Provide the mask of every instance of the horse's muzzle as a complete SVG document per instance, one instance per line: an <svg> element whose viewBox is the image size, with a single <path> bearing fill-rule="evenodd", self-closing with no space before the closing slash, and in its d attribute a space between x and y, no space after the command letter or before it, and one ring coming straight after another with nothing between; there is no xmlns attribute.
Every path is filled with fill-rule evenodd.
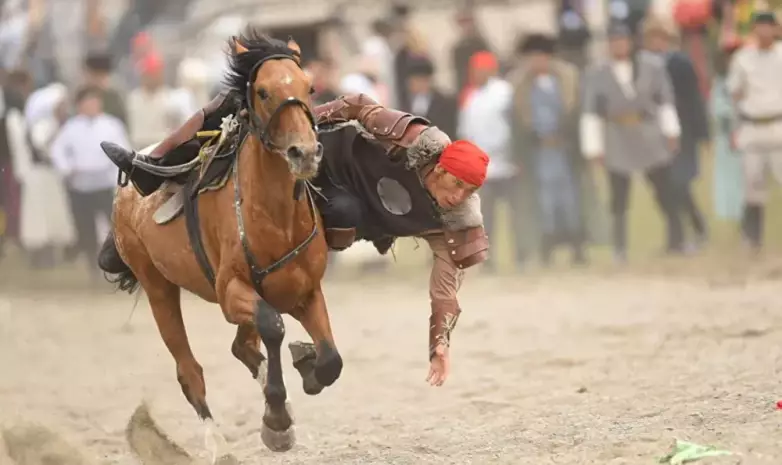
<svg viewBox="0 0 782 465"><path fill-rule="evenodd" d="M310 179L316 175L323 156L323 145L319 142L312 146L296 145L291 146L285 151L285 156L287 160L292 174L299 179Z"/></svg>

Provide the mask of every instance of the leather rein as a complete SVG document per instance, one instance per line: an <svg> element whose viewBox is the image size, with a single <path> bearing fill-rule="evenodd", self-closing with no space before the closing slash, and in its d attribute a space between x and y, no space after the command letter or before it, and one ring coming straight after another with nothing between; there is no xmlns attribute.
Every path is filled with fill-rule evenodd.
<svg viewBox="0 0 782 465"><path fill-rule="evenodd" d="M317 211L312 194L306 184L297 179L294 191L294 200L298 200L302 189L306 191L307 200L313 224L313 229L306 239L293 249L268 267L261 267L252 252L247 234L241 209L242 201L239 178L239 159L241 152L241 147L237 153L234 165L234 200L239 236L248 266L253 287L259 296L263 296L262 287L264 279L270 274L282 268L302 252L314 239L317 234ZM274 111L265 125L261 119L255 111L253 105L254 89L252 84L261 66L268 61L287 59L294 60L291 56L283 54L275 54L261 59L251 70L247 84L246 96L247 106L247 124L250 133L257 137L267 151L280 153L281 149L271 141L270 127L279 116L282 109L289 106L300 106L304 111L317 134L317 124L308 104L294 97L287 97Z"/></svg>

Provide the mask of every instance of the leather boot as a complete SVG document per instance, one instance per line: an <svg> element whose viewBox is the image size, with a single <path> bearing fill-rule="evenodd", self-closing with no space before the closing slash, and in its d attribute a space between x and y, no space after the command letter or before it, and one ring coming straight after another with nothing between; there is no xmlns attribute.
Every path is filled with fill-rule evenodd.
<svg viewBox="0 0 782 465"><path fill-rule="evenodd" d="M327 244L330 249L339 251L347 249L354 242L356 235L356 228L326 228L325 232L325 236Z"/></svg>
<svg viewBox="0 0 782 465"><path fill-rule="evenodd" d="M161 157L151 157L128 150L116 144L102 141L101 146L104 152L127 177L128 181L132 183L142 196L147 196L155 192L166 179L155 174L150 173L139 167L133 165L133 161L137 159L150 164L164 166L176 166L187 163L198 155L200 148L199 142L194 139L176 147Z"/></svg>

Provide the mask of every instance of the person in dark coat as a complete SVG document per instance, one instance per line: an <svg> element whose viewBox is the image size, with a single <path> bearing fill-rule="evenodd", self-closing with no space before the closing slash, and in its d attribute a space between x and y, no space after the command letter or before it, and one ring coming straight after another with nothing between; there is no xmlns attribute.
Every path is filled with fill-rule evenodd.
<svg viewBox="0 0 782 465"><path fill-rule="evenodd" d="M456 20L461 31L459 39L452 50L452 57L456 82L456 90L458 96L469 84L469 62L471 57L475 54L482 51L492 51L482 34L478 30L473 11L468 8L458 13Z"/></svg>
<svg viewBox="0 0 782 465"><path fill-rule="evenodd" d="M568 244L573 249L573 262L578 265L587 262L583 247L586 226L582 204L591 195L587 192L592 183L582 182L588 171L585 163L579 152L580 78L577 68L556 55L556 38L547 35L533 34L524 38L517 44L516 53L524 56L524 64L513 78L514 93L512 113L516 158L526 169L521 172L527 176L526 183L534 186L534 191L526 194L537 198L536 215L529 223L536 226L537 231L525 231L526 235L538 232L542 264L546 265L550 262L553 249L560 243Z"/></svg>
<svg viewBox="0 0 782 465"><path fill-rule="evenodd" d="M112 57L108 54L95 52L87 56L84 63L84 72L85 82L87 86L94 87L101 89L103 106L106 113L117 118L125 124L128 122L126 105L122 96L118 89L113 86L111 80L113 69Z"/></svg>
<svg viewBox="0 0 782 465"><path fill-rule="evenodd" d="M408 101L403 103L402 110L427 119L452 139L456 139L456 130L458 109L456 99L452 96L443 93L433 85L434 66L429 58L419 57L410 61L409 66L407 83Z"/></svg>
<svg viewBox="0 0 782 465"><path fill-rule="evenodd" d="M707 227L703 215L692 194L692 183L699 174L699 154L701 144L709 139L709 123L707 117L705 104L700 91L698 78L692 60L684 53L674 49L675 32L661 22L648 18L643 25L643 37L647 51L660 56L665 62L673 88L676 108L681 128L679 152L673 160L671 172L675 197L675 203L685 225L689 222L695 235L695 245L702 245L707 236Z"/></svg>

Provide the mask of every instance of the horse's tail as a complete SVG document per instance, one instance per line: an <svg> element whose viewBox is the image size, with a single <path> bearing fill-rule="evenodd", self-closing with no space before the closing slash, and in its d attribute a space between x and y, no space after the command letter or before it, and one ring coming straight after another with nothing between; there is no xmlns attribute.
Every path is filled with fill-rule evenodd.
<svg viewBox="0 0 782 465"><path fill-rule="evenodd" d="M113 230L111 230L105 239L98 257L98 262L99 268L105 272L107 281L115 285L118 290L133 294L139 289L139 281L130 268L122 259L116 246L115 237Z"/></svg>

